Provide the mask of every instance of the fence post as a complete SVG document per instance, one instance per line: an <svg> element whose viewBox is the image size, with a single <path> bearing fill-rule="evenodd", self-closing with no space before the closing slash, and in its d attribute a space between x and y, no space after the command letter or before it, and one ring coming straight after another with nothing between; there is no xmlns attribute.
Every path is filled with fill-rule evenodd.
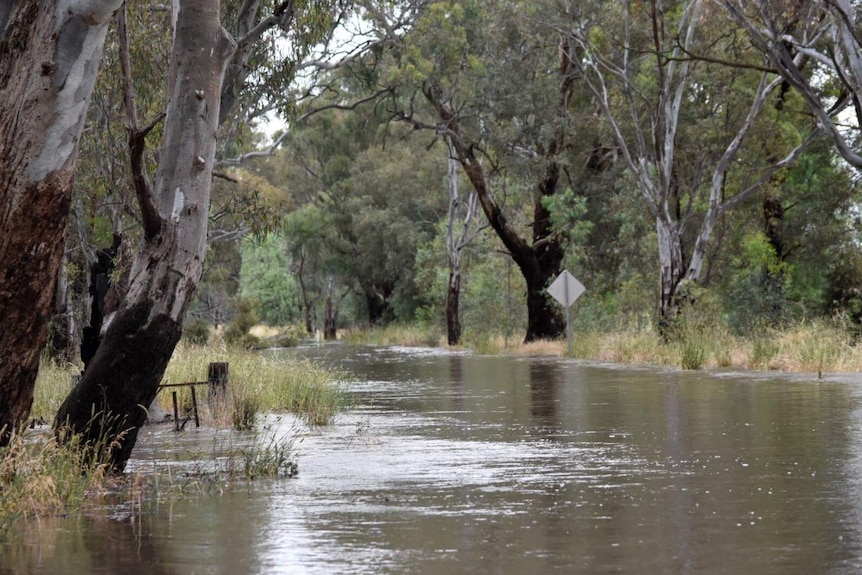
<svg viewBox="0 0 862 575"><path fill-rule="evenodd" d="M226 396L227 387L229 379L229 364L226 362L214 362L209 364L208 369L208 401L212 401L215 398Z"/></svg>

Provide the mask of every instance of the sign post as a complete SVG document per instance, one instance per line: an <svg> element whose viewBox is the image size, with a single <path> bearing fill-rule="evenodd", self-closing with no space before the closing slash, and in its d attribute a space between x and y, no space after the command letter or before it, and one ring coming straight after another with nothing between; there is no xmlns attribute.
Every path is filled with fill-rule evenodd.
<svg viewBox="0 0 862 575"><path fill-rule="evenodd" d="M565 269L547 289L547 292L566 309L566 323L568 355L570 358L573 354L573 344L571 323L571 307L578 298L584 293L586 288L571 274Z"/></svg>

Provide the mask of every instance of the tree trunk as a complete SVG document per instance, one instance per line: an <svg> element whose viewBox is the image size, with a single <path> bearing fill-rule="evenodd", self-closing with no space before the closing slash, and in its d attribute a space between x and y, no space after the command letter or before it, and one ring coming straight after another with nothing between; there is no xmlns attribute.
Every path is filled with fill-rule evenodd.
<svg viewBox="0 0 862 575"><path fill-rule="evenodd" d="M524 277L527 289L528 326L524 341L529 342L541 339L553 339L559 337L565 329L564 322L557 306L551 302L545 291L551 279L559 273L564 251L557 240L549 231L549 227L534 225L533 244L528 244L518 233L505 216L489 190L484 171L471 146L462 139L458 119L451 110L440 104L437 111L448 124L454 150L474 189L487 220L505 246ZM541 196L553 193L553 188L547 189L547 182L543 182L540 188ZM537 204L536 213L541 215L540 208ZM536 203L541 205L541 199L537 197ZM433 103L433 96L428 99Z"/></svg>
<svg viewBox="0 0 862 575"><path fill-rule="evenodd" d="M385 324L387 311L388 307L386 299L379 294L375 289L365 290L365 297L368 310L369 325L373 326L377 326Z"/></svg>
<svg viewBox="0 0 862 575"><path fill-rule="evenodd" d="M45 346L57 279L61 263L71 195L71 186L79 139L100 62L108 24L121 1L41 1L5 0L0 11L0 182L0 398L0 445L4 444L29 416L41 349Z"/></svg>
<svg viewBox="0 0 862 575"><path fill-rule="evenodd" d="M305 258L305 254L303 250L299 256L299 260L296 274L300 289L301 296L305 319L305 327L308 334L312 336L315 332L315 300L309 296L309 289L305 284L304 272Z"/></svg>
<svg viewBox="0 0 862 575"><path fill-rule="evenodd" d="M461 337L461 328L459 310L461 275L460 265L450 267L447 295L446 311L447 333L448 345L459 345Z"/></svg>
<svg viewBox="0 0 862 575"><path fill-rule="evenodd" d="M660 294L659 327L660 332L664 334L678 312L678 304L677 291L683 277L684 265L682 253L681 239L678 231L673 224L657 219L656 223L658 240L660 276Z"/></svg>
<svg viewBox="0 0 862 575"><path fill-rule="evenodd" d="M333 341L337 339L337 323L335 311L335 307L333 302L334 278L330 275L327 282L327 290L325 304L324 331L324 339L326 340Z"/></svg>
<svg viewBox="0 0 862 575"><path fill-rule="evenodd" d="M471 230L477 209L477 196L475 192L470 193L466 203L461 202L458 186L458 168L457 151L451 138L447 137L448 163L448 181L449 197L448 220L446 242L450 270L447 294L446 313L447 339L449 345L456 345L460 344L462 334L460 320L460 294L462 270L462 252L471 240ZM461 228L457 238L455 232L455 225L458 218L463 218ZM464 205L463 215L459 208Z"/></svg>
<svg viewBox="0 0 862 575"><path fill-rule="evenodd" d="M114 259L117 254L122 238L119 234L114 234L113 244L109 247L99 251L90 266L89 294L90 298L90 324L84 327L81 348L81 358L85 371L96 352L101 342L103 324L107 316L106 301L108 293L112 286L111 273L114 268Z"/></svg>
<svg viewBox="0 0 862 575"><path fill-rule="evenodd" d="M138 428L146 421L146 409L155 397L166 366L180 337L184 318L201 276L205 253L211 180L218 123L221 86L226 61L235 46L219 22L219 1L183 0L176 3L174 41L169 75L168 104L154 197L149 197L146 190L137 189L144 221L145 235L132 268L128 292L107 329L104 339L86 373L60 408L55 423L58 435L66 428L83 435L91 446L109 446L102 455L118 472L124 468L136 440Z"/></svg>
<svg viewBox="0 0 862 575"><path fill-rule="evenodd" d="M74 313L71 295L71 289L66 268L66 256L64 255L61 261L56 282L53 315L50 323L49 336L46 352L54 359L61 362L73 362L77 356L75 348L75 328Z"/></svg>

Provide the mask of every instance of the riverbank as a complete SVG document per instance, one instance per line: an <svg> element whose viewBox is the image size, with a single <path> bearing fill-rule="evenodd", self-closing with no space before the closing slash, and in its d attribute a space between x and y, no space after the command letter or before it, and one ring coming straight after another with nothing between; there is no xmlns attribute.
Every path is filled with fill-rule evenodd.
<svg viewBox="0 0 862 575"><path fill-rule="evenodd" d="M610 362L629 365L670 366L685 369L726 368L817 373L862 371L862 349L849 329L837 322L817 320L800 323L782 330L766 330L753 336L738 336L721 327L707 326L686 326L666 342L652 327L605 332L593 331L576 331L573 335L572 358ZM566 339L525 343L513 335L467 333L461 347L482 355L511 355L564 357L568 355ZM397 345L447 347L445 336L438 329L398 325L366 330L348 330L342 338L352 344Z"/></svg>

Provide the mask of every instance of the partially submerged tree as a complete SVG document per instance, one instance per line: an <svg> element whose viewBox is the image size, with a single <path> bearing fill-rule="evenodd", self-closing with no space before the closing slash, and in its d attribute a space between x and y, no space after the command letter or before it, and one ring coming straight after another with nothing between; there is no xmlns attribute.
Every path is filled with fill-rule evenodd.
<svg viewBox="0 0 862 575"><path fill-rule="evenodd" d="M9 1L0 4L0 207L0 350L0 446L24 423L31 407L40 354L45 342L62 255L71 199L71 188L79 139L97 74L107 29L121 0L95 1Z"/></svg>
<svg viewBox="0 0 862 575"><path fill-rule="evenodd" d="M182 331L182 324L200 278L205 254L212 168L214 164L223 75L236 45L219 21L219 3L202 0L185 0L176 6L165 127L155 184L151 187L141 168L133 168L145 234L132 269L128 291L118 311L110 321L105 337L82 379L62 405L56 417L56 428L84 435L91 442L107 441L111 446L109 457L115 468L122 471L136 441L137 429L146 421L147 409L157 393L160 380ZM133 165L141 158L145 133L136 127L134 104L127 97Z"/></svg>
<svg viewBox="0 0 862 575"><path fill-rule="evenodd" d="M570 107L576 106L577 75L574 67L572 47L561 35L550 35L536 26L536 18L543 7L518 3L472 2L433 2L416 27L392 76L399 82L399 98L394 101L396 116L418 128L433 130L450 142L455 157L473 188L487 220L525 279L528 320L525 341L558 337L564 329L562 315L544 290L560 271L564 255L561 242L555 234L545 200L564 189L568 141L574 135ZM502 183L516 175L528 198L524 203L509 201Z"/></svg>

